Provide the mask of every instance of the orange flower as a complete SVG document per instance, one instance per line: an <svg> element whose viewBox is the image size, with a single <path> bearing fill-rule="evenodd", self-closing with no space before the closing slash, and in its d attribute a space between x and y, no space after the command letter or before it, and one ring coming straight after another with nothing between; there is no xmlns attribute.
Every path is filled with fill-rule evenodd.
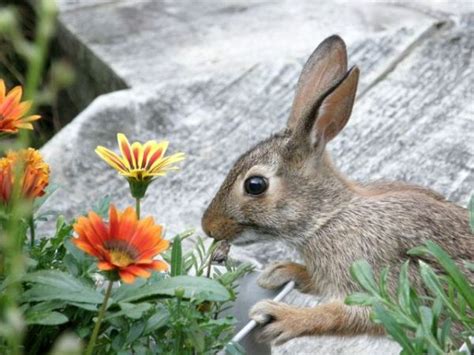
<svg viewBox="0 0 474 355"><path fill-rule="evenodd" d="M25 101L21 102L22 92L21 86L17 86L7 93L4 81L0 79L0 132L11 133L16 133L20 128L29 129L33 129L33 126L31 122L35 121L41 118L41 116L35 115L25 116L31 108L31 101Z"/></svg>
<svg viewBox="0 0 474 355"><path fill-rule="evenodd" d="M109 215L109 223L104 222L95 212L90 212L87 217L80 217L74 225L74 229L78 236L72 241L78 248L98 259L98 268L103 271L110 271L117 272L122 280L126 283L132 283L137 276L147 278L151 275L150 270L166 271L168 266L164 261L154 260L155 256L169 247L169 242L163 238L163 226L155 224L153 218L149 217L138 220L135 211L130 206L121 213L111 204Z"/></svg>
<svg viewBox="0 0 474 355"><path fill-rule="evenodd" d="M11 151L7 153L6 157L0 159L0 202L9 203L15 184L15 177L18 176L21 180L19 183L21 188L20 195L23 198L32 199L44 195L45 189L49 182L49 167L43 160L39 151L32 148L18 151ZM20 171L15 171L20 168Z"/></svg>

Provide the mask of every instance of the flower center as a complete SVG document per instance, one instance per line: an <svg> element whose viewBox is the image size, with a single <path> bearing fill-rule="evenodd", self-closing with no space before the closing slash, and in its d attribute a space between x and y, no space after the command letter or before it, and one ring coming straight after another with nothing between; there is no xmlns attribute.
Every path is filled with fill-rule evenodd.
<svg viewBox="0 0 474 355"><path fill-rule="evenodd" d="M105 242L105 246L109 254L110 262L115 265L119 267L126 267L131 264L135 262L137 256L137 252L127 241L121 240L110 240Z"/></svg>
<svg viewBox="0 0 474 355"><path fill-rule="evenodd" d="M151 177L146 174L148 173L146 169L145 169L139 168L141 169L132 169L131 172L132 175L136 180L146 182L144 181L148 181L150 178Z"/></svg>
<svg viewBox="0 0 474 355"><path fill-rule="evenodd" d="M126 252L122 250L116 250L118 249L114 250L110 250L110 257L111 263L119 267L125 267L133 263L134 259Z"/></svg>

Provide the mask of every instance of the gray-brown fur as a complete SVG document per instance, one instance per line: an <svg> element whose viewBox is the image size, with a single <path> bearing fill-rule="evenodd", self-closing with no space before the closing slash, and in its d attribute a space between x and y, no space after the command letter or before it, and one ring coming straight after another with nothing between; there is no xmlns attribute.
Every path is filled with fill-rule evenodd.
<svg viewBox="0 0 474 355"><path fill-rule="evenodd" d="M403 261L407 259L406 251L431 239L440 245L460 264L465 260L473 260L474 238L470 231L467 210L446 200L440 195L428 189L399 182L379 182L363 185L350 181L335 169L324 147L345 125L350 115L357 85L358 71L355 67L346 74L347 64L344 42L333 35L317 48L306 64L299 82L292 112L287 128L257 145L238 160L203 216L203 229L213 238L239 242L239 237L247 242L259 241L244 234L256 231L261 238L283 240L299 250L306 265L299 267L292 263L273 265L263 274L259 284L266 287L277 287L291 279L295 279L301 290L325 296L330 304L307 310L266 301L257 304L251 312L251 317L261 323L272 320L263 330L263 339L281 342L305 334L380 332L368 319L368 310L356 307L348 307L342 304L344 297L357 289L349 274L350 264L359 259L366 259L378 273L382 267L389 266L393 271L389 283L390 289L394 290L397 273ZM270 188L262 195L250 196L243 191L243 180L254 171L268 178ZM420 287L420 281L413 262L410 277ZM327 71L331 65L337 65L337 70Z"/></svg>

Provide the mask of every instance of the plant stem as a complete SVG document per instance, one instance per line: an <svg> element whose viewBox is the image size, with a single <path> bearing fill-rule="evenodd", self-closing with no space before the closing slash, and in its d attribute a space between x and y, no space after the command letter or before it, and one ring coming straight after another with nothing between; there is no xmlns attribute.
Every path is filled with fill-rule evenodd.
<svg viewBox="0 0 474 355"><path fill-rule="evenodd" d="M207 267L206 277L209 278L210 278L211 274L212 264L216 250L215 245L217 242L218 241L214 240L213 241L210 248L212 251L209 257L209 259Z"/></svg>
<svg viewBox="0 0 474 355"><path fill-rule="evenodd" d="M43 0L43 1L37 3L36 9L38 16L38 22L36 27L35 50L28 60L25 91L25 97L29 99L33 99L37 91L39 85L46 61L46 57L50 40L54 32L55 26L55 19L57 12L57 8L54 1Z"/></svg>
<svg viewBox="0 0 474 355"><path fill-rule="evenodd" d="M174 350L173 354L175 355L179 355L183 352L181 352L182 344L182 331L181 326L178 321L178 324L176 337L174 346ZM178 320L179 320L180 320L181 306L181 297L178 296L177 299L176 312Z"/></svg>
<svg viewBox="0 0 474 355"><path fill-rule="evenodd" d="M113 283L113 281L109 281L109 282L104 298L104 300L100 309L99 312L98 316L90 341L89 341L87 349L85 353L87 355L92 355L98 335L100 328L101 323L105 314L106 308L107 308L107 304L111 294Z"/></svg>
<svg viewBox="0 0 474 355"><path fill-rule="evenodd" d="M140 198L136 198L136 209L137 219L140 219L140 209L141 205L140 207L141 200Z"/></svg>
<svg viewBox="0 0 474 355"><path fill-rule="evenodd" d="M33 215L32 214L29 218L29 222L30 236L30 244L31 248L33 248L35 243L35 228Z"/></svg>

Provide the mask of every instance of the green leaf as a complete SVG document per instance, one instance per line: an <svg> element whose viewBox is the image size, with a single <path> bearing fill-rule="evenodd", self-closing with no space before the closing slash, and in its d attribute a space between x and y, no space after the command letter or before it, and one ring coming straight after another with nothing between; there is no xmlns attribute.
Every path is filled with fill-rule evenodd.
<svg viewBox="0 0 474 355"><path fill-rule="evenodd" d="M390 297L387 290L387 281L388 277L389 269L388 267L384 267L381 272L380 274L379 285L379 290L382 297L386 299L390 299Z"/></svg>
<svg viewBox="0 0 474 355"><path fill-rule="evenodd" d="M51 311L43 313L37 312L26 315L26 323L29 325L57 325L66 323L69 321L68 317L63 314L56 311Z"/></svg>
<svg viewBox="0 0 474 355"><path fill-rule="evenodd" d="M425 306L419 307L419 312L421 317L421 321L422 327L424 333L424 337L431 347L441 354L443 354L444 350L440 348L433 334L433 316L432 312L430 308Z"/></svg>
<svg viewBox="0 0 474 355"><path fill-rule="evenodd" d="M145 329L146 324L147 323L138 321L139 322L136 322L131 326L127 336L126 343L131 344L137 340L143 333Z"/></svg>
<svg viewBox="0 0 474 355"><path fill-rule="evenodd" d="M400 270L399 281L397 288L398 302L403 311L407 314L412 314L412 311L410 307L411 300L410 297L410 284L408 276L409 261L406 261L402 266Z"/></svg>
<svg viewBox="0 0 474 355"><path fill-rule="evenodd" d="M122 350L125 346L127 338L127 333L123 331L119 332L115 330L113 333L111 345L113 350L114 350L118 355L120 350Z"/></svg>
<svg viewBox="0 0 474 355"><path fill-rule="evenodd" d="M397 341L403 348L403 349L409 353L415 353L411 342L404 332L402 328L385 308L381 304L377 303L374 306L374 313L377 319L379 319L385 328L388 334L390 334L396 342Z"/></svg>
<svg viewBox="0 0 474 355"><path fill-rule="evenodd" d="M445 348L446 348L447 344L447 341L450 335L451 330L452 322L450 318L447 318L443 323L442 327L441 328L438 333L438 340L442 347Z"/></svg>
<svg viewBox="0 0 474 355"><path fill-rule="evenodd" d="M119 287L112 290L112 296L114 301L117 302L121 302L126 299L136 294L136 293L138 289L143 287L147 282L148 281L142 278L137 278L133 284L123 284Z"/></svg>
<svg viewBox="0 0 474 355"><path fill-rule="evenodd" d="M93 259L81 250L76 247L71 241L70 239L64 242L64 246L66 249L75 260L81 264L85 262L92 263Z"/></svg>
<svg viewBox="0 0 474 355"><path fill-rule="evenodd" d="M371 266L366 260L358 260L351 265L350 271L352 276L364 289L368 291L373 295L378 296L377 284L376 284Z"/></svg>
<svg viewBox="0 0 474 355"><path fill-rule="evenodd" d="M144 332L144 335L147 335L166 325L167 325L170 315L168 310L162 306L155 310L156 313L154 314L147 320L146 325Z"/></svg>
<svg viewBox="0 0 474 355"><path fill-rule="evenodd" d="M71 275L57 270L42 270L24 276L23 281L33 283L33 287L23 293L22 298L24 302L32 302L56 300L60 300L74 302L89 303L98 304L102 302L103 298L102 294Z"/></svg>
<svg viewBox="0 0 474 355"><path fill-rule="evenodd" d="M345 298L345 304L350 305L371 306L376 300L375 298L367 293L366 293L357 292L350 295Z"/></svg>
<svg viewBox="0 0 474 355"><path fill-rule="evenodd" d="M103 218L107 218L108 216L110 203L111 201L111 197L110 195L106 195L100 200L95 204L92 207L93 211Z"/></svg>
<svg viewBox="0 0 474 355"><path fill-rule="evenodd" d="M175 288L182 288L184 291L184 298L196 298L203 301L210 301L221 302L229 300L231 296L228 290L217 281L203 277L198 277L186 276L181 276L171 277L159 281L155 284L145 286L137 290L134 294L121 300L124 302L131 302L154 296L168 296L175 297Z"/></svg>
<svg viewBox="0 0 474 355"><path fill-rule="evenodd" d="M427 247L433 256L435 256L437 260L448 274L456 285L458 290L463 296L469 305L471 309L474 309L474 289L469 283L465 275L463 274L450 257L444 250L432 241L427 241L426 244Z"/></svg>
<svg viewBox="0 0 474 355"><path fill-rule="evenodd" d="M181 238L179 235L174 238L172 247L171 258L171 266L170 275L173 276L177 276L182 275L183 271L182 252Z"/></svg>
<svg viewBox="0 0 474 355"><path fill-rule="evenodd" d="M205 348L205 333L199 326L195 321L187 331L188 339L192 344L197 353L201 353L204 352Z"/></svg>
<svg viewBox="0 0 474 355"><path fill-rule="evenodd" d="M453 281L455 283L456 287L463 296L471 309L474 309L474 289L469 283L466 277L459 269L454 262L446 252L440 247L435 243L431 241L425 242L426 248L425 252L430 254L435 257L439 264L443 267L444 271L448 274ZM409 253L413 251L411 249Z"/></svg>
<svg viewBox="0 0 474 355"><path fill-rule="evenodd" d="M438 277L432 268L424 262L420 260L419 262L420 266L420 273L423 280L427 287L432 291L435 296L440 298L443 302L446 307L459 319L464 318L459 313L454 305L444 291L442 286Z"/></svg>
<svg viewBox="0 0 474 355"><path fill-rule="evenodd" d="M121 307L121 311L110 313L104 318L107 320L117 317L124 316L131 319L138 319L143 317L144 313L151 309L152 305L144 302L144 303L135 304L125 303L119 303L120 307Z"/></svg>
<svg viewBox="0 0 474 355"><path fill-rule="evenodd" d="M443 303L442 299L438 296L437 296L434 301L432 306L433 318L434 323L435 327L437 327L438 321L440 318L443 308Z"/></svg>
<svg viewBox="0 0 474 355"><path fill-rule="evenodd" d="M98 305L94 303L88 303L72 302L68 302L69 305L72 306L89 311L94 312L94 313L98 311Z"/></svg>

